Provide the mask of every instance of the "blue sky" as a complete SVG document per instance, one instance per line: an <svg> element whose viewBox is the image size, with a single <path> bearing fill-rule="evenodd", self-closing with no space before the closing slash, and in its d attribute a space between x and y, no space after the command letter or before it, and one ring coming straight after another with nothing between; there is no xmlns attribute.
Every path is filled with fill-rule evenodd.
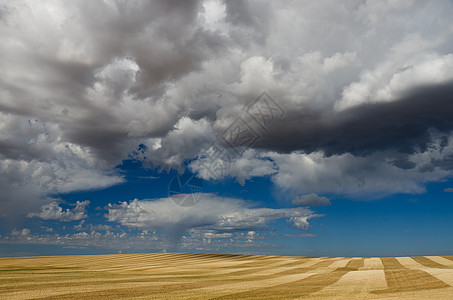
<svg viewBox="0 0 453 300"><path fill-rule="evenodd" d="M123 245L118 235L125 232L129 235L140 236L142 230L121 226L116 222L108 222L106 217L109 203L114 204L135 199L144 199L151 200L169 197L169 185L174 178L180 175L176 172L164 172L153 169L144 168L140 162L126 159L117 169L126 176L126 182L104 189L55 195L64 209L74 209L74 202L90 199L90 204L86 209L83 219L62 222L58 220L40 220L36 218L29 218L18 224L17 228L29 228L33 231L23 236L19 232L15 237L16 241L8 242L2 245L1 256L23 255L133 253L140 252L179 251L184 252L254 253L282 255L333 256L372 256L447 255L453 246L453 242L450 238L453 212L452 193L443 191L452 185L450 181L429 184L425 193L417 195L399 194L377 199L353 199L342 197L331 197L331 205L314 207L313 211L320 216L310 220L310 228L302 232L292 227L283 219L269 222L268 230L258 230L253 237L248 236L248 232L242 232L235 237L236 242L232 243L228 238L213 239L218 243L214 246L209 242L179 245L175 248L168 248L165 234L159 237L163 244L153 240L144 242L125 240ZM265 207L274 209L295 207L288 198L280 196L269 177L252 179L243 185L231 178L218 181L202 181L203 192L256 202L257 207ZM119 239L120 243L111 243L95 237L87 237L81 240L73 236L87 231L90 235L92 230L104 236L108 230L117 234L114 238ZM50 235L71 236L64 242L49 244L38 241ZM194 206L203 211L203 201ZM175 204L173 208L177 210L182 208Z"/></svg>
<svg viewBox="0 0 453 300"><path fill-rule="evenodd" d="M5 42L0 43L0 160L0 256L158 252L165 251L327 256L448 255L453 251L452 229L453 165L453 2L449 1L343 1L232 1L214 0L105 2L16 0L0 5L0 31Z"/></svg>

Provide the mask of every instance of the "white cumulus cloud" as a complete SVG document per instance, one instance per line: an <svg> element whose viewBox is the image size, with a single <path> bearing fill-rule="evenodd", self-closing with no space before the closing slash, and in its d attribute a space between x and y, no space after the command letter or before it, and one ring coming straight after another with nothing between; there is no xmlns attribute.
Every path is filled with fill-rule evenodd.
<svg viewBox="0 0 453 300"><path fill-rule="evenodd" d="M65 210L61 207L57 201L53 201L48 204L43 205L40 213L31 213L26 216L30 217L38 217L45 220L55 220L65 222L73 221L82 219L87 218L86 209L90 203L89 199L84 201L77 201L74 208Z"/></svg>
<svg viewBox="0 0 453 300"><path fill-rule="evenodd" d="M179 242L180 238L189 231L205 231L217 234L266 230L270 229L270 224L274 221L281 219L287 219L292 226L299 230L306 230L309 226L308 220L316 216L308 209L300 207L294 208L283 208L277 209L252 207L251 203L240 199L221 197L214 194L204 194L202 199L197 205L190 207L179 207L169 198L150 200L135 200L118 204L109 204L107 217L108 221L117 222L124 226L154 230L158 230L166 233L168 238L175 244Z"/></svg>

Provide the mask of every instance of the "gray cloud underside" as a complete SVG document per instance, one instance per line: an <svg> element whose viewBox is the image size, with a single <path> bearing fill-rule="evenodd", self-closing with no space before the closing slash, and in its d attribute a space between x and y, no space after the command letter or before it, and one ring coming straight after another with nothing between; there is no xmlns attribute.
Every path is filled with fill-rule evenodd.
<svg viewBox="0 0 453 300"><path fill-rule="evenodd" d="M309 153L316 151L322 151L328 156L335 154L350 153L354 155L364 156L379 151L392 150L402 153L411 154L417 151L425 152L433 141L429 131L436 130L445 135L443 146L448 142L447 138L453 129L453 81L445 84L414 88L408 92L406 96L395 101L364 104L338 112L312 111L308 110L289 111L283 120L275 120L270 127L268 133L255 145L260 148L282 152L288 152L299 150Z"/></svg>

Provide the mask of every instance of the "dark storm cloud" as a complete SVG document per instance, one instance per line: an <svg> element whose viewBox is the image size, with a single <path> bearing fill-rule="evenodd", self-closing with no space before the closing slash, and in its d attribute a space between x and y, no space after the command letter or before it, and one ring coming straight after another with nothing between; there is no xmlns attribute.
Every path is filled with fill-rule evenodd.
<svg viewBox="0 0 453 300"><path fill-rule="evenodd" d="M424 152L429 146L431 141L429 130L434 129L442 133L449 134L453 129L453 82L444 84L420 87L414 88L403 97L397 101L364 104L338 112L313 111L309 109L297 111L289 111L283 121L275 120L269 131L256 146L261 148L284 152L302 150L308 153L316 151L323 151L328 156L336 154L349 153L361 156L370 154L377 151L395 150L401 153L411 154L417 151ZM409 169L412 165L404 164L402 160L395 160L395 166ZM445 137L442 144L446 143Z"/></svg>
<svg viewBox="0 0 453 300"><path fill-rule="evenodd" d="M432 159L431 162L431 168L436 167L438 167L445 170L453 170L453 154L451 154L439 159Z"/></svg>
<svg viewBox="0 0 453 300"><path fill-rule="evenodd" d="M415 168L416 166L416 164L408 159L407 157L398 157L392 162L394 166L398 167L398 168L406 170Z"/></svg>

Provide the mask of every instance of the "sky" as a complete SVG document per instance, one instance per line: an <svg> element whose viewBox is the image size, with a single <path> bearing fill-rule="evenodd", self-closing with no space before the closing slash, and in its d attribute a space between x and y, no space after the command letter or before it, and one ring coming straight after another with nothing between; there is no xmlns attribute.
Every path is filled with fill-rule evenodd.
<svg viewBox="0 0 453 300"><path fill-rule="evenodd" d="M159 252L193 252L315 256L372 256L451 255L453 246L453 2L448 0L433 1L401 0L293 1L247 0L57 1L3 0L0 7L0 256L15 256Z"/></svg>

